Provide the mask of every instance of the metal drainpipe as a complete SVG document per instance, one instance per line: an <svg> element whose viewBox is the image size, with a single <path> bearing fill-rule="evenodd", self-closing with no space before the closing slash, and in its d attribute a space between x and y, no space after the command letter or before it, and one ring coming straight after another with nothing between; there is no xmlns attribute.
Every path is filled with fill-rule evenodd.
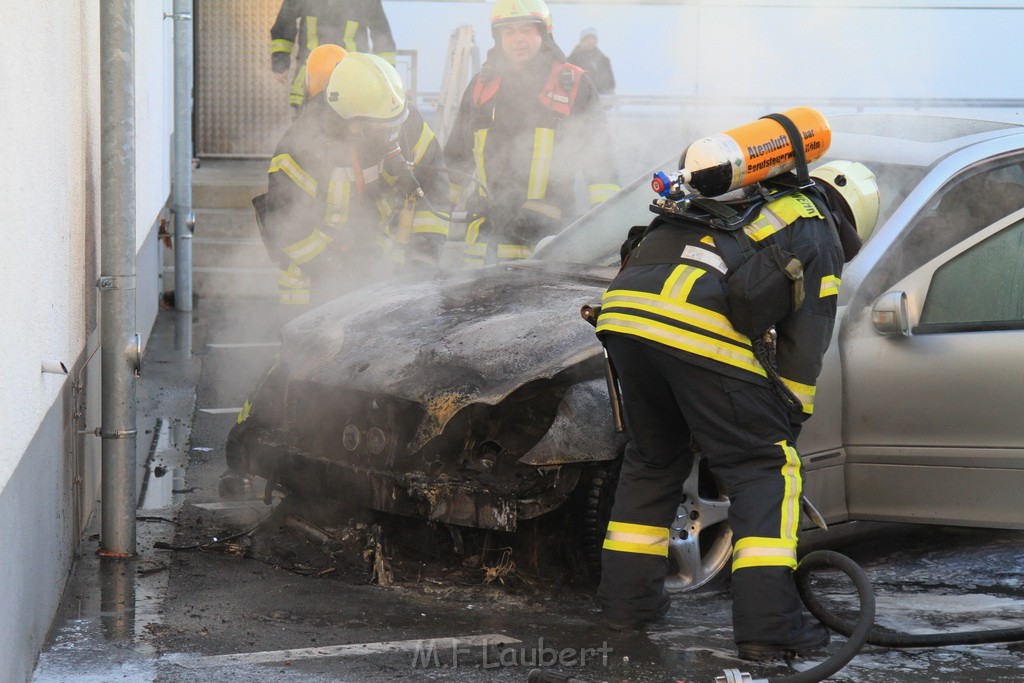
<svg viewBox="0 0 1024 683"><path fill-rule="evenodd" d="M141 353L139 336L136 332L136 198L135 189L136 149L135 145L134 0L103 0L101 7L101 273L98 284L101 301L102 395L101 555L130 558L136 551L136 381Z"/></svg>
<svg viewBox="0 0 1024 683"><path fill-rule="evenodd" d="M173 188L175 279L175 308L179 311L192 311L192 238L194 226L194 216L192 208L192 122L193 100L193 41L192 0L174 0L172 17L174 22L174 165Z"/></svg>

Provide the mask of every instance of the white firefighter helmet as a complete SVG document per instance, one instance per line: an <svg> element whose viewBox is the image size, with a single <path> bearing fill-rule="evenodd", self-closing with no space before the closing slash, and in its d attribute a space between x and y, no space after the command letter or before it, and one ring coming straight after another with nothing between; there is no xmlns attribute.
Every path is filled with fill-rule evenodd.
<svg viewBox="0 0 1024 683"><path fill-rule="evenodd" d="M506 24L524 22L535 22L541 24L549 34L552 29L552 22L551 13L544 0L496 0L492 8L491 19L492 30Z"/></svg>
<svg viewBox="0 0 1024 683"><path fill-rule="evenodd" d="M879 211L879 192L874 173L860 162L837 160L824 164L810 171L811 176L829 185L845 202L848 216L853 220L856 230L862 241L866 241L875 227Z"/></svg>
<svg viewBox="0 0 1024 683"><path fill-rule="evenodd" d="M397 123L402 121L407 113L404 90L399 76L394 67L384 59L373 54L350 52L334 68L325 90L327 102L341 118L348 120L359 119Z"/></svg>

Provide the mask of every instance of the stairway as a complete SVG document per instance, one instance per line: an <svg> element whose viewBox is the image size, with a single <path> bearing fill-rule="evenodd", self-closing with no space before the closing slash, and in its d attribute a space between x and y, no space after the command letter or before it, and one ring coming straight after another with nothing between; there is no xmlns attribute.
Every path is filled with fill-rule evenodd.
<svg viewBox="0 0 1024 683"><path fill-rule="evenodd" d="M195 218L195 229L192 241L192 271L193 293L201 298L230 298L245 297L277 299L276 266L270 261L258 233L251 199L266 190L268 159L202 159L200 165L192 171L192 199ZM163 280L173 288L174 278L174 253L168 249L163 249Z"/></svg>

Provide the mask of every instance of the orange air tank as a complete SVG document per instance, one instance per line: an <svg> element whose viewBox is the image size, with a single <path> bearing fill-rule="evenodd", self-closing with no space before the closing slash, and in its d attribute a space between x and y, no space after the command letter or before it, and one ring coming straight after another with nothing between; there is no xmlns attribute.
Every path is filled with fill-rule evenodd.
<svg viewBox="0 0 1024 683"><path fill-rule="evenodd" d="M344 48L334 44L321 44L312 50L306 60L305 88L307 98L314 97L325 89L336 65L343 59L347 52Z"/></svg>
<svg viewBox="0 0 1024 683"><path fill-rule="evenodd" d="M685 150L680 160L680 170L683 182L703 196L713 197L771 178L794 168L796 163L791 142L781 124L772 119L762 118L754 122L697 140ZM831 140L831 130L825 117L814 108L800 107L781 112L794 123L801 134L807 163L819 158L828 150Z"/></svg>

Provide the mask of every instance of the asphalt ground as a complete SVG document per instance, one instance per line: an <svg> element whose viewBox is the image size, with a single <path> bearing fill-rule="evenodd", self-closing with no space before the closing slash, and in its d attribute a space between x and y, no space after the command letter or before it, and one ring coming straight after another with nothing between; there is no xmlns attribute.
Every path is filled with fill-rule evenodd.
<svg viewBox="0 0 1024 683"><path fill-rule="evenodd" d="M617 633L599 625L591 591L557 571L541 574L483 562L468 567L408 550L405 537L387 538L383 546L394 575L390 586L372 584L372 565L364 559L367 529L358 514L337 520L336 533L351 532L347 542L328 548L284 521L300 508L278 496L265 506L258 485L251 500L229 503L219 500L216 481L224 468L224 443L237 409L277 351L275 305L261 300L201 300L192 315L162 310L147 354L140 389L140 503L137 559L126 562L96 559L97 536L88 538L33 681L56 681L526 681L531 668L543 667L589 681L712 681L726 669L749 671L755 678L778 677L809 668L821 659L755 665L736 659L731 637L729 597L725 589L676 596L667 618L639 633ZM902 631L925 632L1024 626L1024 536L1021 532L903 525L844 525L825 535L816 534L804 547L836 547L859 562L871 577L878 599L878 625ZM869 647L830 680L871 683L934 681L1024 681L1024 644L1013 643L904 650ZM815 586L836 607L853 609L856 595L843 577L824 573ZM834 654L844 640L836 636L827 651ZM158 542L183 550L159 550Z"/></svg>

